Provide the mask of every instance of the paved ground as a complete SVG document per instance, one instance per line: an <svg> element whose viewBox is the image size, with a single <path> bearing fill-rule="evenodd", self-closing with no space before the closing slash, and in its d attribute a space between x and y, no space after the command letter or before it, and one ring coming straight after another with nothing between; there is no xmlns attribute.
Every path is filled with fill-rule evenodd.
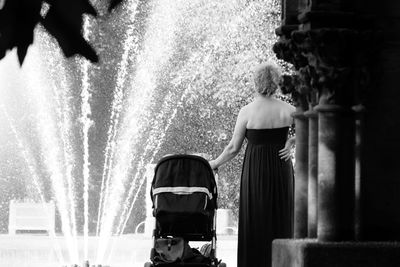
<svg viewBox="0 0 400 267"><path fill-rule="evenodd" d="M63 265L68 265L69 255L64 237L59 236L55 238L42 235L0 235L0 267L61 267L63 264L57 259L64 258L66 262ZM110 243L114 245L113 248L109 247L104 258L110 260L106 263L111 267L142 267L149 258L150 250L152 246L152 240L139 234L137 235L127 235L113 238ZM217 256L225 262L230 267L236 267L236 261L237 235L231 235L229 236L218 236L217 247ZM99 242L97 237L89 237L89 259L92 265L96 256L97 247ZM190 247L199 247L205 243L197 242L192 242ZM83 248L83 241L81 236L78 241L78 247ZM78 252L82 258L82 249Z"/></svg>

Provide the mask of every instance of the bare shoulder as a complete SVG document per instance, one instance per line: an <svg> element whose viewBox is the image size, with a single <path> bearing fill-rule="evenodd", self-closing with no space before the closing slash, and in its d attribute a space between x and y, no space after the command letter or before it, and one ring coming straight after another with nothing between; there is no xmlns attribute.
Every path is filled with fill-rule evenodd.
<svg viewBox="0 0 400 267"><path fill-rule="evenodd" d="M237 118L238 121L243 122L247 122L249 117L251 117L252 111L254 108L252 102L242 107L241 108L238 113Z"/></svg>
<svg viewBox="0 0 400 267"><path fill-rule="evenodd" d="M284 101L280 100L278 100L281 108L281 113L282 119L286 122L284 123L289 125L293 124L293 120L292 113L295 112L296 108L292 105Z"/></svg>
<svg viewBox="0 0 400 267"><path fill-rule="evenodd" d="M285 110L291 113L295 111L297 109L294 106L289 103L286 102L279 99L276 99Z"/></svg>
<svg viewBox="0 0 400 267"><path fill-rule="evenodd" d="M240 116L241 115L248 114L253 107L254 103L253 105L253 102L251 102L241 108L239 111Z"/></svg>

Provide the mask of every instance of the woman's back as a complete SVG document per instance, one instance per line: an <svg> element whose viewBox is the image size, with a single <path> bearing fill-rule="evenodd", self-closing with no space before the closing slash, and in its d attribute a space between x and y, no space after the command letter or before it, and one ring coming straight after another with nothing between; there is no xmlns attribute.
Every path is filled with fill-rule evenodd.
<svg viewBox="0 0 400 267"><path fill-rule="evenodd" d="M257 129L252 128L246 130L246 137L248 145L267 145L271 148L273 148L273 153L270 154L278 159L279 159L279 151L284 146L287 139L289 127L281 127L277 128L273 128Z"/></svg>
<svg viewBox="0 0 400 267"><path fill-rule="evenodd" d="M295 108L289 104L277 99L270 97L258 97L252 102L243 108L246 118L247 122L246 127L248 129L266 129L286 127L292 125L293 119L290 114L295 111Z"/></svg>
<svg viewBox="0 0 400 267"><path fill-rule="evenodd" d="M279 152L285 145L287 139L289 127L293 120L290 114L295 110L292 106L274 98L258 97L243 109L245 115L246 123L245 135L247 139L247 144L242 171L240 194L238 252L238 267L259 266L271 267L271 249L272 240L278 238L292 238L293 202L293 171L291 161L280 159Z"/></svg>

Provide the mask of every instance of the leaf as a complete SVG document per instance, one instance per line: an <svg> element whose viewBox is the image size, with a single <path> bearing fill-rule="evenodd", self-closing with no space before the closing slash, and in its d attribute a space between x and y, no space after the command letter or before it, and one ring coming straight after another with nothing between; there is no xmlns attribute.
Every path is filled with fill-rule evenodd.
<svg viewBox="0 0 400 267"><path fill-rule="evenodd" d="M30 0L12 1L8 0L0 11L0 59L4 57L7 51L17 47L18 56L20 64L22 65L28 48L33 42L33 32L40 19L40 12L42 1L40 0Z"/></svg>
<svg viewBox="0 0 400 267"><path fill-rule="evenodd" d="M124 0L111 0L110 3L110 7L109 5L108 11L110 12L116 7L120 4L122 4L120 3Z"/></svg>
<svg viewBox="0 0 400 267"><path fill-rule="evenodd" d="M45 28L51 35L55 37L59 44L61 49L66 57L70 57L74 55L79 54L83 56L89 60L93 62L98 62L98 56L94 50L81 35L80 30L77 30L73 27L67 26L64 20L59 17L57 13L50 10L46 18L42 23Z"/></svg>
<svg viewBox="0 0 400 267"><path fill-rule="evenodd" d="M27 52L29 46L33 43L34 29L38 23L40 19L40 12L42 4L42 0L25 0L21 2L24 4L24 8L20 10L20 15L17 21L17 28L18 32L17 43L17 52L20 65L22 65Z"/></svg>
<svg viewBox="0 0 400 267"><path fill-rule="evenodd" d="M95 10L87 0L75 0L71 1L57 0L52 0L49 10L46 16L42 21L42 24L49 33L56 38L65 56L68 57L79 54L93 62L98 62L98 57L95 51L82 35L83 14L87 13L95 16L97 14Z"/></svg>
<svg viewBox="0 0 400 267"><path fill-rule="evenodd" d="M41 17L40 13L44 0L7 0L0 12L0 60L4 57L7 51L16 47L19 61L22 65L29 47L33 42L34 30L39 21L57 40L64 53L68 57L76 54L80 54L93 62L98 62L98 56L94 50L81 35L82 29L83 15L86 14L96 16L97 12L88 0L45 0L50 6L49 10L45 18Z"/></svg>

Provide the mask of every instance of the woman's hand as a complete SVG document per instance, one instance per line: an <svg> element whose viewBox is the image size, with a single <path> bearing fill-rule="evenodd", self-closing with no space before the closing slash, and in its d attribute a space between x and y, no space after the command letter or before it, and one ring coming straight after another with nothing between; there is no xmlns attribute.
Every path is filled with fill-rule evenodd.
<svg viewBox="0 0 400 267"><path fill-rule="evenodd" d="M294 147L295 138L293 137L287 140L283 149L279 150L279 154L280 158L286 161L290 159L291 157L291 152L293 145Z"/></svg>
<svg viewBox="0 0 400 267"><path fill-rule="evenodd" d="M217 166L215 160L210 160L209 163L211 167L212 171L213 170L217 169Z"/></svg>

